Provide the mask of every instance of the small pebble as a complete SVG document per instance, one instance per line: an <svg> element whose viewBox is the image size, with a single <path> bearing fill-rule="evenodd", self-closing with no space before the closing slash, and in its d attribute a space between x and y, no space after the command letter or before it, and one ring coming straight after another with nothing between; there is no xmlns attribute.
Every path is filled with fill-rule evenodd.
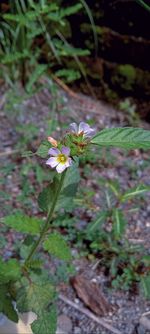
<svg viewBox="0 0 150 334"><path fill-rule="evenodd" d="M74 301L75 303L79 304L80 300L77 298L75 298Z"/></svg>
<svg viewBox="0 0 150 334"><path fill-rule="evenodd" d="M62 334L62 333L66 334L70 334L72 331L72 322L70 318L66 315L65 314L61 314L58 318L57 323L58 325L57 334Z"/></svg>
<svg viewBox="0 0 150 334"><path fill-rule="evenodd" d="M81 328L77 327L74 327L74 334L81 334Z"/></svg>

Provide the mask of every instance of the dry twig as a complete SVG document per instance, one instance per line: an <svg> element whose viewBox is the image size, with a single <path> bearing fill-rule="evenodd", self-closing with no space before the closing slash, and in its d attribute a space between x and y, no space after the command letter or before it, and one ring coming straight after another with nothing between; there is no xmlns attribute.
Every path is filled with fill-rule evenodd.
<svg viewBox="0 0 150 334"><path fill-rule="evenodd" d="M61 294L59 294L59 299L72 307L76 309L80 312L84 314L91 319L110 331L115 334L124 334L121 331L113 327L102 319L94 315L92 312L85 308L80 306L73 302L63 295Z"/></svg>
<svg viewBox="0 0 150 334"><path fill-rule="evenodd" d="M13 150L9 149L11 150L7 150L3 152L0 152L0 157L12 155L20 152L20 150Z"/></svg>

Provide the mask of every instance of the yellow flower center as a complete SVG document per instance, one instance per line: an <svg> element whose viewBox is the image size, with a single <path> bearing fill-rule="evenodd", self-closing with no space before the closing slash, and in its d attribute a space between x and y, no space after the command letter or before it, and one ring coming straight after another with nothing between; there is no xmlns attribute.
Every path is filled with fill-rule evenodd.
<svg viewBox="0 0 150 334"><path fill-rule="evenodd" d="M57 161L60 163L65 163L67 161L67 157L63 154L59 154L57 157Z"/></svg>

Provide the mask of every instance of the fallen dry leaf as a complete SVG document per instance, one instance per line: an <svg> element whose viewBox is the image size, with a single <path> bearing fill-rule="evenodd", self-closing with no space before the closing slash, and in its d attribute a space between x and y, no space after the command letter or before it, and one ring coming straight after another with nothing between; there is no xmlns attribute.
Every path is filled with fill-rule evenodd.
<svg viewBox="0 0 150 334"><path fill-rule="evenodd" d="M105 315L109 312L113 310L111 305L108 302L101 291L99 285L86 279L83 275L78 275L71 278L70 281L78 296L84 303L87 306L96 314L100 316L104 316Z"/></svg>

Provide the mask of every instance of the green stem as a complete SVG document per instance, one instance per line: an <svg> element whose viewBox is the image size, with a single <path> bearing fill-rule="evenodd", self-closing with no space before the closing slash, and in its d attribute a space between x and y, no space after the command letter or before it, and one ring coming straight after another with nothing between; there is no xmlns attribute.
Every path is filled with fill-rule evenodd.
<svg viewBox="0 0 150 334"><path fill-rule="evenodd" d="M33 246L26 260L25 259L24 267L26 267L28 263L29 262L36 251L41 242L44 238L49 228L49 224L51 223L52 219L52 218L57 201L61 190L64 182L65 174L66 176L66 171L63 173L62 173L58 187L56 192L51 206L49 210L45 224L43 227L43 228L39 237Z"/></svg>
<svg viewBox="0 0 150 334"><path fill-rule="evenodd" d="M150 12L150 6L147 4L142 0L136 0L137 4L138 3L144 8Z"/></svg>

